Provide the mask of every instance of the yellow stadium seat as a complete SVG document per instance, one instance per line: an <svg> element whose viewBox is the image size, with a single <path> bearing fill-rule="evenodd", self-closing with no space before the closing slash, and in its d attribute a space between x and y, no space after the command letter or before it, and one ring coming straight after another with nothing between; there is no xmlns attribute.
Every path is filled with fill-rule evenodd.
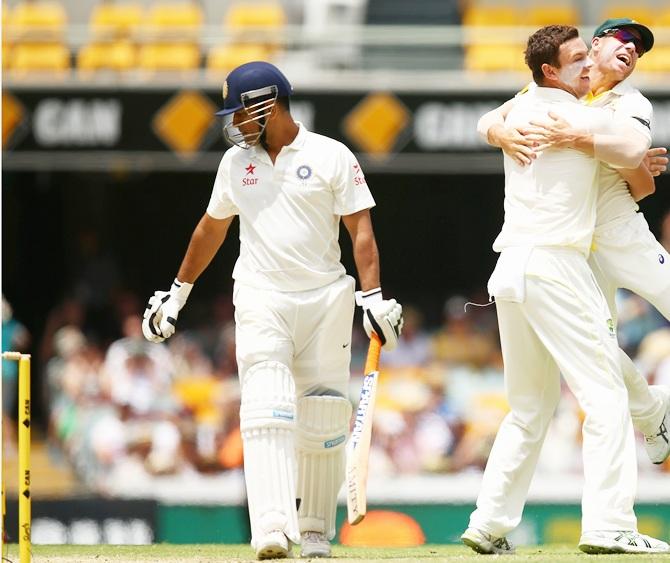
<svg viewBox="0 0 670 563"><path fill-rule="evenodd" d="M463 25L470 26L517 26L523 19L522 12L514 6L508 5L473 5L465 9L463 17Z"/></svg>
<svg viewBox="0 0 670 563"><path fill-rule="evenodd" d="M656 15L655 10L648 6L640 3L637 5L631 3L627 4L620 4L609 6L603 11L603 20L611 18L630 18L646 25L656 25Z"/></svg>
<svg viewBox="0 0 670 563"><path fill-rule="evenodd" d="M54 71L58 72L67 70L70 66L70 54L68 48L59 43L45 43L20 43L12 48L10 59L10 70L20 73L35 71Z"/></svg>
<svg viewBox="0 0 670 563"><path fill-rule="evenodd" d="M515 42L526 38L519 39L517 27L523 22L523 15L516 7L508 5L471 5L465 12L463 18L465 45L489 44L502 44ZM490 31L492 27L508 29L499 29L494 32Z"/></svg>
<svg viewBox="0 0 670 563"><path fill-rule="evenodd" d="M135 67L137 62L137 47L127 40L119 40L121 41L95 43L84 46L79 52L77 58L77 68L82 71L92 71L105 70L122 71L129 70Z"/></svg>
<svg viewBox="0 0 670 563"><path fill-rule="evenodd" d="M236 4L229 8L224 19L224 26L229 30L252 28L280 28L284 26L286 22L285 14L281 5L275 2L268 3Z"/></svg>
<svg viewBox="0 0 670 563"><path fill-rule="evenodd" d="M199 5L194 2L174 2L172 3L157 3L151 6L148 12L145 22L150 26L158 29L178 31L197 31L203 23L203 12Z"/></svg>
<svg viewBox="0 0 670 563"><path fill-rule="evenodd" d="M275 1L244 4L233 4L227 11L223 22L225 33L235 45L230 51L229 60L249 57L246 53L251 53L266 50L265 57L271 56L282 47L281 34L282 30L286 23L286 17L282 6ZM246 49L241 43L250 43Z"/></svg>
<svg viewBox="0 0 670 563"><path fill-rule="evenodd" d="M670 27L670 6L659 11L656 17L654 24L655 26L666 27Z"/></svg>
<svg viewBox="0 0 670 563"><path fill-rule="evenodd" d="M515 45L505 44L477 44L467 47L465 55L465 69L472 71L529 71L524 61L524 46L520 44Z"/></svg>
<svg viewBox="0 0 670 563"><path fill-rule="evenodd" d="M670 72L670 46L666 45L655 45L653 49L648 53L638 60L637 67L640 71L657 72Z"/></svg>
<svg viewBox="0 0 670 563"><path fill-rule="evenodd" d="M579 15L577 11L573 6L557 4L553 5L549 4L547 5L533 5L529 6L525 21L527 25L538 27L554 24L571 25L577 25L579 22Z"/></svg>
<svg viewBox="0 0 670 563"><path fill-rule="evenodd" d="M2 68L4 69L9 68L10 64L10 60L12 51L12 47L10 44L3 42L2 45Z"/></svg>
<svg viewBox="0 0 670 563"><path fill-rule="evenodd" d="M138 28L142 21L143 15L143 8L140 4L128 3L112 3L104 2L95 6L91 15L90 22L90 27L91 31L96 38L109 37L128 37Z"/></svg>
<svg viewBox="0 0 670 563"><path fill-rule="evenodd" d="M49 1L38 1L34 2L21 2L15 6L9 18L9 25L16 38L39 41L48 41L61 37L63 31L67 21L65 10L60 3Z"/></svg>
<svg viewBox="0 0 670 563"><path fill-rule="evenodd" d="M140 46L138 54L138 67L147 71L182 71L195 69L199 67L200 61L200 50L198 45L191 43L150 43Z"/></svg>
<svg viewBox="0 0 670 563"><path fill-rule="evenodd" d="M236 67L247 62L258 60L267 60L271 58L271 52L265 45L249 43L243 44L226 44L213 47L209 52L207 58L207 68L210 73L226 73Z"/></svg>

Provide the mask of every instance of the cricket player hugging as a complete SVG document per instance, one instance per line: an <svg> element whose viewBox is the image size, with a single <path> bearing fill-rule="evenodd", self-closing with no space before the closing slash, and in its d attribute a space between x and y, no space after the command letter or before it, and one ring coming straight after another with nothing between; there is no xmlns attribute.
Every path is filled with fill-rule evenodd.
<svg viewBox="0 0 670 563"><path fill-rule="evenodd" d="M639 167L651 142L650 131L630 116L618 115L609 110L584 106L578 100L589 91L591 62L585 44L574 27L554 25L537 30L528 40L525 58L537 87L517 99L505 122L506 128L531 129L539 146L536 157L525 167L505 153L505 217L503 227L493 246L501 254L489 282L489 294L495 296L504 364L506 394L511 409L501 425L489 457L475 511L461 540L479 553L509 553L514 551L505 536L519 524L533 472L550 422L560 397L561 373L585 414L583 437L584 488L582 498L582 534L578 547L587 553L645 552L670 552L669 544L638 533L634 509L637 469L633 431L615 331L608 305L587 263L595 226L599 160L617 167L632 169ZM558 139L543 125L553 119L581 133Z"/></svg>

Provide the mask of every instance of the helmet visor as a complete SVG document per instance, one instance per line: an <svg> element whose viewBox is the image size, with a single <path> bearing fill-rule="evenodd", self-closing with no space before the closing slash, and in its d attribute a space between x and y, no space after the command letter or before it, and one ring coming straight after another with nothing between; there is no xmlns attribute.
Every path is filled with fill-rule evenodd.
<svg viewBox="0 0 670 563"><path fill-rule="evenodd" d="M242 107L227 114L223 112L225 120L223 129L226 140L230 143L246 149L256 145L260 140L267 124L267 119L270 115L278 97L278 90L276 85L266 87L242 93L241 95ZM234 113L242 109L246 112L246 120L234 124ZM251 123L258 123L261 127L252 132L245 132L244 127Z"/></svg>

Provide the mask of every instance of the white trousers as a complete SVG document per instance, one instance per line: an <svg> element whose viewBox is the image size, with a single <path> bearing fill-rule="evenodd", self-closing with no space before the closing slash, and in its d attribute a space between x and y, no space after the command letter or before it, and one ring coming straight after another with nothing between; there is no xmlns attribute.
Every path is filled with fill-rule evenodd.
<svg viewBox="0 0 670 563"><path fill-rule="evenodd" d="M294 377L297 397L306 395L316 387L324 387L337 391L343 396L347 397L351 354L351 336L355 302L354 297L355 280L349 276L344 276L327 286L309 291L293 292L282 292L259 289L235 283L233 298L235 309L236 335L236 354L241 381L248 367L263 361L277 361L288 367Z"/></svg>
<svg viewBox="0 0 670 563"><path fill-rule="evenodd" d="M486 467L476 510L471 516L470 525L497 536L504 536L519 524L531 480L548 426L560 397L560 376L561 372L584 412L583 441L584 487L582 501L582 530L636 530L636 520L633 509L637 476L634 439L626 392L620 368L616 336L608 322L611 314L583 255L575 251L560 249L533 249L525 269L526 296L523 303L496 301L504 365L506 393L511 409L500 427Z"/></svg>
<svg viewBox="0 0 670 563"><path fill-rule="evenodd" d="M635 213L622 220L607 226L598 228L594 237L595 248L588 260L598 283L606 298L615 324L617 315L615 299L618 287L628 289L647 300L670 321L670 255L655 238L651 232L642 213ZM665 394L662 390L648 385L647 381L624 352L620 352L624 379L629 395L630 408L634 426L645 434L655 433L666 412Z"/></svg>

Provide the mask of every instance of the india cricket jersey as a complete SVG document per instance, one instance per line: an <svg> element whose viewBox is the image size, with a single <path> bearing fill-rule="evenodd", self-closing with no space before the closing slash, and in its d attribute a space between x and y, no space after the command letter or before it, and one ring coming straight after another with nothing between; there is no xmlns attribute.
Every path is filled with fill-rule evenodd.
<svg viewBox="0 0 670 563"><path fill-rule="evenodd" d="M264 149L257 146L247 150L232 146L224 155L219 166L207 212L212 217L221 219L234 215L240 215L240 254L232 273L235 280L249 286L280 291L304 291L326 286L345 274L344 266L340 263L339 230L340 218L371 207L375 204L360 166L351 151L339 141L308 131L299 123L299 133L291 144L282 148L274 164Z"/></svg>

